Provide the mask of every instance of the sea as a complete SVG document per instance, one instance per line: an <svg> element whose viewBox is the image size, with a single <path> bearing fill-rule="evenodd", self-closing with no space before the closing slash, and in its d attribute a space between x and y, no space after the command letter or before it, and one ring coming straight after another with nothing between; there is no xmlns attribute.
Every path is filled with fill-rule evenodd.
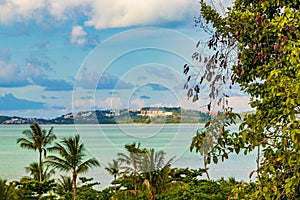
<svg viewBox="0 0 300 200"><path fill-rule="evenodd" d="M108 187L114 178L105 170L107 163L118 158L117 153L126 153L124 146L125 144L140 143L140 147L144 148L153 148L157 151L163 150L166 154L165 162L174 157L172 164L172 168L189 168L194 169L203 168L203 157L189 149L191 141L197 130L203 129L204 124L125 124L103 125L96 124L90 125L41 125L42 128L48 130L52 127L54 127L53 131L57 138L56 142L58 142L63 138L80 134L81 139L86 149L87 158L95 157L100 163L102 167L92 168L88 172L82 176L93 178L93 181L101 183L99 187L101 189ZM22 149L16 142L17 138L24 137L22 131L30 129L29 125L0 125L0 179L5 179L9 181L18 180L22 177L27 175L24 168L33 162L38 162L38 152L26 149ZM208 165L210 177L216 180L222 177L226 179L230 177L236 178L237 180L250 182L249 173L256 168L255 151L247 156L234 154L230 155L228 160L214 164ZM71 175L71 173L63 173L59 172L54 176L67 175ZM234 126L229 129L236 130L238 126ZM207 177L203 174L203 180Z"/></svg>

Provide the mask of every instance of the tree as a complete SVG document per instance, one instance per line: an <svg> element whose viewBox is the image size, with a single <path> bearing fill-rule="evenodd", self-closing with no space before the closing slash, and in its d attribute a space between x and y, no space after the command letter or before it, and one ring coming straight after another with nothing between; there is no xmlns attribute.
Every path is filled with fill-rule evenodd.
<svg viewBox="0 0 300 200"><path fill-rule="evenodd" d="M48 132L44 129L41 129L41 128L38 123L34 123L29 126L31 130L27 130L23 131L23 134L27 137L25 138L19 138L17 139L17 143L19 143L21 148L25 148L39 152L39 181L43 181L42 172L43 165L42 160L42 154L44 151L44 157L46 157L46 147L52 143L56 138L56 137L53 132L53 128L52 126Z"/></svg>
<svg viewBox="0 0 300 200"><path fill-rule="evenodd" d="M159 151L155 152L155 150L151 148L151 149L146 151L146 153L142 154L142 161L139 166L141 173L143 176L144 180L144 184L146 187L149 193L149 199L154 199L155 194L160 192L164 190L166 185L168 182L169 175L171 171L171 162L173 161L174 157L170 159L165 163L165 152L161 150L162 151Z"/></svg>
<svg viewBox="0 0 300 200"><path fill-rule="evenodd" d="M112 163L108 163L108 167L104 168L114 177L114 190L116 194L117 189L116 184L117 184L116 181L117 177L120 173L120 169L121 161L120 163L117 159L116 161L114 158Z"/></svg>
<svg viewBox="0 0 300 200"><path fill-rule="evenodd" d="M197 154L198 153L202 156L204 156L204 158L203 160L205 172L208 180L210 180L210 177L208 172L207 163L207 159L206 155L207 155L209 150L211 149L211 145L212 141L211 137L207 137L205 131L197 131L196 135L192 138L192 142L190 146L190 151L192 152L194 148Z"/></svg>
<svg viewBox="0 0 300 200"><path fill-rule="evenodd" d="M55 168L56 169L66 172L72 172L73 190L74 200L76 199L77 185L77 178L78 174L84 173L86 172L92 167L100 166L99 162L94 158L91 158L87 160L84 160L85 156L86 156L85 151L86 151L83 143L80 142L80 135L77 135L73 137L63 138L60 143L55 143L55 146L49 149L51 151L56 152L60 155L58 156L52 155L47 157L46 163Z"/></svg>
<svg viewBox="0 0 300 200"><path fill-rule="evenodd" d="M24 197L18 199L42 199L42 195L50 192L53 191L56 185L54 180L48 180L46 179L41 182L38 180L31 179L27 179L25 178L15 182L17 188L22 191ZM43 198L50 199L52 198L43 197ZM51 195L47 197L52 197Z"/></svg>
<svg viewBox="0 0 300 200"><path fill-rule="evenodd" d="M300 22L300 2L296 0L283 1L257 0L252 1L244 0L236 0L232 8L228 9L227 15L221 15L212 7L201 1L201 15L207 22L212 24L214 32L208 46L213 52L206 63L207 72L204 78L214 75L213 80L223 81L227 83L238 83L243 91L248 93L250 97L250 106L255 108L255 112L246 116L240 126L238 132L222 132L219 136L217 143L212 148L211 153L220 156L233 152L239 153L243 149L245 155L254 150L258 151L257 168L257 183L235 190L233 198L260 199L300 199L300 167L299 163L300 157L300 124L299 120L300 112ZM230 110L225 110L224 113L227 119L231 120L236 117ZM221 73L222 69L232 69L230 76ZM190 96L197 95L199 91L195 85L195 89L189 92ZM217 87L212 87L213 92L211 97L215 97ZM237 62L229 63L230 56L234 57ZM186 75L190 69L185 65ZM216 81L210 86L216 86ZM207 104L209 109L211 104Z"/></svg>
<svg viewBox="0 0 300 200"><path fill-rule="evenodd" d="M93 178L80 177L80 187L78 187L78 198L81 199L101 199L101 193L95 189L93 187L101 184L98 182L93 182Z"/></svg>
<svg viewBox="0 0 300 200"><path fill-rule="evenodd" d="M39 170L40 168L38 163L36 162L31 163L28 167L25 167L25 171L30 174L31 177L32 175L32 179L37 180L39 180ZM44 167L43 165L42 172L42 177L43 181L45 179L50 179L51 175L54 175L55 173L56 172L52 169L49 169L49 166Z"/></svg>
<svg viewBox="0 0 300 200"><path fill-rule="evenodd" d="M12 183L7 184L7 180L0 179L0 199L3 200L13 200L18 199L18 196L15 188Z"/></svg>
<svg viewBox="0 0 300 200"><path fill-rule="evenodd" d="M63 195L67 196L66 195L72 194L71 193L73 190L73 185L72 187L73 183L72 178L69 176L62 176L61 174L60 179L58 179L58 183L55 190L57 194L61 196Z"/></svg>
<svg viewBox="0 0 300 200"><path fill-rule="evenodd" d="M130 173L131 175L134 179L134 189L136 193L137 187L137 183L138 167L141 162L141 158L144 153L146 153L146 149L142 149L140 148L140 144L132 143L134 144L127 144L125 145L125 149L128 151L129 155L127 155L123 153L118 153L118 160L121 162L126 164L126 166L123 166L120 168L125 170L124 173Z"/></svg>

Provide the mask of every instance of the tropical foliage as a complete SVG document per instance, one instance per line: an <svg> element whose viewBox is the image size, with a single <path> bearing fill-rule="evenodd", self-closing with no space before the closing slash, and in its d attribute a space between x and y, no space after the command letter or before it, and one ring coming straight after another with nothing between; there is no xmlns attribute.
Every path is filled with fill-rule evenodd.
<svg viewBox="0 0 300 200"><path fill-rule="evenodd" d="M46 130L41 128L38 123L32 123L34 124L30 125L30 130L26 130L22 133L27 137L23 138L18 138L16 142L20 144L20 147L25 148L39 152L39 165L38 163L39 171L39 181L43 181L43 171L42 173L43 168L42 155L44 152L44 157L46 157L47 148L46 147L50 145L56 138L56 137L53 132L53 127L47 132Z"/></svg>
<svg viewBox="0 0 300 200"><path fill-rule="evenodd" d="M80 136L76 135L75 137L63 138L60 143L55 143L55 146L48 150L55 152L59 154L59 156L53 155L48 156L46 163L50 166L61 171L66 172L72 172L73 192L73 196L76 200L77 186L77 178L78 174L84 173L88 171L91 167L95 167L100 166L99 162L95 158L91 158L85 161L85 155L86 157L85 151L84 144L80 142Z"/></svg>
<svg viewBox="0 0 300 200"><path fill-rule="evenodd" d="M211 92L210 98L221 102L225 99L228 100L228 95L224 93L226 85L239 84L241 90L248 93L250 97L250 106L255 108L255 112L245 116L237 132L229 132L225 127L232 123L237 116L231 109L224 109L221 115L225 116L224 125L215 141L213 146L208 153L207 164L212 159L216 163L221 159L228 159L228 154L234 152L248 154L253 151L257 151L257 169L250 173L250 177L255 173L257 178L256 182L235 189L231 198L236 199L300 199L300 153L300 123L299 119L300 113L300 39L300 5L298 0L284 1L259 1L235 0L232 8L229 8L227 13L220 14L214 8L201 0L201 17L195 21L200 27L204 28L202 18L207 23L211 23L207 27L214 27L207 32L212 35L207 45L213 55L206 58L205 66L205 72L199 83L204 79L210 80ZM199 95L199 86L195 84L194 88L188 89L190 97ZM195 53L194 58L199 61L202 55ZM190 68L186 65L183 70L187 75ZM217 88L218 83L222 83L223 88ZM207 106L210 111L212 105L211 102ZM206 126L209 128L211 124Z"/></svg>
<svg viewBox="0 0 300 200"><path fill-rule="evenodd" d="M39 180L40 176L39 170L40 168L38 163L37 162L33 162L27 167L25 167L25 172L30 174L30 177L27 177L30 179ZM42 179L50 179L52 175L56 174L55 173L55 170L50 168L49 166L43 166L42 169Z"/></svg>
<svg viewBox="0 0 300 200"><path fill-rule="evenodd" d="M114 190L116 194L117 188L117 184L116 180L118 175L120 175L120 168L121 162L117 160L113 159L113 162L112 163L108 163L108 165L105 169L114 177Z"/></svg>
<svg viewBox="0 0 300 200"><path fill-rule="evenodd" d="M82 142L81 144L79 134L73 137L63 138L59 143L55 143L53 147L49 147L49 151L55 153L47 156L46 161L43 166L43 181L39 181L39 167L38 163L32 163L26 168L26 172L31 176L22 178L18 181L14 181L9 183L5 180L0 180L0 198L7 200L29 199L66 200L75 199L79 200L88 199L98 200L119 199L183 199L193 198L212 199L225 199L229 194L234 185L241 184L234 180L224 181L226 180L212 181L201 180L201 176L205 170L182 169L170 168L174 157L166 161L166 154L163 150L157 151L153 149L141 148L139 144L134 143L125 145L125 149L128 153L118 153L118 159L113 159L113 162L108 164L106 170L112 174L114 187L110 187L106 188L101 191L94 189L101 183L92 181L94 178L78 177L78 175L87 171L90 167L99 166L98 161L93 158L89 159L85 159L85 149ZM55 169L64 172L72 172L72 176L61 175L59 179L50 179ZM79 180L77 184L77 176Z"/></svg>

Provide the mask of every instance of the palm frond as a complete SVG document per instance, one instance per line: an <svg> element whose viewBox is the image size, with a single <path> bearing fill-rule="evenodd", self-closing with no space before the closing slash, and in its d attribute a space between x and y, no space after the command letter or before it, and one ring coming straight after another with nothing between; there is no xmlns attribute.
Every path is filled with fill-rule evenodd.
<svg viewBox="0 0 300 200"><path fill-rule="evenodd" d="M34 134L31 130L25 130L21 133L24 135L28 138L33 140L33 139L35 135Z"/></svg>
<svg viewBox="0 0 300 200"><path fill-rule="evenodd" d="M89 168L94 167L100 167L100 163L94 158L90 158L92 159L87 160L80 165L78 166L77 171L78 175L80 173L84 173L88 171Z"/></svg>
<svg viewBox="0 0 300 200"><path fill-rule="evenodd" d="M60 169L59 170L67 172L72 170L73 168L73 166L67 161L63 159L56 156L48 156L46 162L45 160L45 164L46 164L56 169Z"/></svg>
<svg viewBox="0 0 300 200"><path fill-rule="evenodd" d="M35 144L29 140L25 138L18 138L17 141L17 143L19 143L21 148L25 148L29 149L36 150L37 148Z"/></svg>

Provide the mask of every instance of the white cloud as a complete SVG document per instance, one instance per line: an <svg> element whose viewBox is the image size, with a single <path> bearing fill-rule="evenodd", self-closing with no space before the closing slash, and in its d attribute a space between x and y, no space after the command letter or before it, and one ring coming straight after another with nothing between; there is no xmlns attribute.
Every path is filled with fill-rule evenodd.
<svg viewBox="0 0 300 200"><path fill-rule="evenodd" d="M73 26L72 29L70 41L71 43L79 46L83 46L83 45L87 44L87 41L88 43L86 36L87 38L87 32L85 31L84 30L82 26L76 25L78 26Z"/></svg>
<svg viewBox="0 0 300 200"><path fill-rule="evenodd" d="M43 76L44 76L42 71L41 68L38 67L30 63L27 63L24 68L23 73L24 75L33 79L37 79L42 77Z"/></svg>
<svg viewBox="0 0 300 200"><path fill-rule="evenodd" d="M98 29L101 29L111 27L123 27L135 25L154 25L157 23L162 23L166 22L179 21L183 19L187 14L192 13L195 6L192 6L199 3L188 0L150 0L146 1L136 0L99 0L93 2L92 11L90 15L90 20L84 23L89 26L93 26Z"/></svg>
<svg viewBox="0 0 300 200"><path fill-rule="evenodd" d="M16 22L20 22L29 20L33 19L41 23L45 17L50 15L56 20L66 20L77 16L75 15L87 13L89 5L91 5L92 0L33 0L5 0L0 3L0 24L8 24Z"/></svg>
<svg viewBox="0 0 300 200"><path fill-rule="evenodd" d="M55 19L60 20L65 20L71 17L75 17L73 16L80 13L84 13L83 14L87 12L89 7L93 1L94 0L47 0L48 2L48 8L47 8L49 12Z"/></svg>
<svg viewBox="0 0 300 200"><path fill-rule="evenodd" d="M7 64L0 60L0 87L3 86L8 87L23 86L28 84L28 83L24 74L20 68L20 66L16 64Z"/></svg>
<svg viewBox="0 0 300 200"><path fill-rule="evenodd" d="M0 4L0 24L9 24L15 22L27 21L32 19L41 22L50 16L57 21L73 19L84 16L88 18L84 25L93 26L97 29L132 26L136 25L151 26L167 22L182 21L188 16L193 17L199 15L199 4L197 0L149 0L145 1L139 0L2 0ZM221 10L222 4L225 7L232 5L232 0L222 0L213 2L217 10Z"/></svg>
<svg viewBox="0 0 300 200"><path fill-rule="evenodd" d="M36 19L38 20L41 16L43 12L42 11L45 7L47 5L46 0L7 0L0 4L0 23L4 24L8 24L12 22L18 21L22 21L30 19Z"/></svg>
<svg viewBox="0 0 300 200"><path fill-rule="evenodd" d="M96 27L94 28L99 29L117 27L122 27L138 25L147 26L151 26L167 22L182 21L184 20L186 16L198 16L199 4L197 1L185 0L149 0L145 1L137 0L63 0L4 0L0 5L0 24L7 24L31 20L35 20L42 23L47 18L51 16L57 21L73 19L84 16L88 18L84 25Z"/></svg>

